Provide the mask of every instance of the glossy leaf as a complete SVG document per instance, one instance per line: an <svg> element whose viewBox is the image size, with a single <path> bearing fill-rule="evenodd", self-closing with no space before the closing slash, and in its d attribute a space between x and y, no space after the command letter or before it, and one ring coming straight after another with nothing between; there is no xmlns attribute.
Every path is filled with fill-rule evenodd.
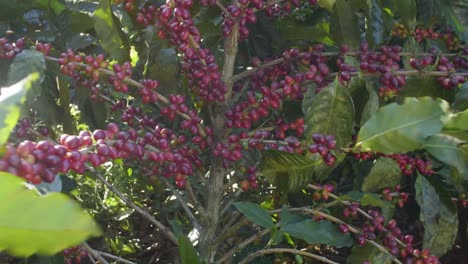
<svg viewBox="0 0 468 264"><path fill-rule="evenodd" d="M269 213L259 205L254 203L248 202L236 202L238 203L234 203L234 206L250 220L254 223L261 226L265 228L273 228L274 224L271 217Z"/></svg>
<svg viewBox="0 0 468 264"><path fill-rule="evenodd" d="M186 236L182 235L178 237L179 255L180 253L181 263L184 264L200 264L200 259L198 256L197 252L194 247L190 240L186 237Z"/></svg>
<svg viewBox="0 0 468 264"><path fill-rule="evenodd" d="M303 187L309 183L314 179L318 177L316 171L316 167L324 163L321 158L314 156L310 158L301 155L272 150L262 151L262 159L260 166L262 174L267 178L269 182L273 184L282 190L294 190Z"/></svg>
<svg viewBox="0 0 468 264"><path fill-rule="evenodd" d="M449 115L448 119L445 123L443 128L449 130L468 130L468 109L465 110L465 111L454 114Z"/></svg>
<svg viewBox="0 0 468 264"><path fill-rule="evenodd" d="M400 183L402 173L397 162L389 158L381 157L374 162L374 164L369 173L365 178L362 187L362 191L367 192L376 192L381 190L387 187L393 187Z"/></svg>
<svg viewBox="0 0 468 264"><path fill-rule="evenodd" d="M452 247L457 235L458 223L458 218L457 213L451 210L440 200L439 195L433 185L423 176L419 175L415 183L416 193L416 199L421 209L419 218L424 227L424 231L423 248L428 248L433 255L442 256Z"/></svg>
<svg viewBox="0 0 468 264"><path fill-rule="evenodd" d="M336 139L337 147L344 147L348 145L351 140L354 124L355 117L352 99L343 86L336 80L335 80L320 92L312 101L305 115L305 133L306 139L311 143L311 138L314 133L318 133L326 135L334 135Z"/></svg>
<svg viewBox="0 0 468 264"><path fill-rule="evenodd" d="M120 38L120 34L118 26L114 20L110 4L110 0L101 0L97 8L93 14L94 27L100 42L103 48L108 54L112 58L117 60L121 62L129 60L129 51L125 49L123 40Z"/></svg>
<svg viewBox="0 0 468 264"><path fill-rule="evenodd" d="M348 247L354 245L354 241L349 233L344 234L340 232L337 225L328 221L316 221L308 219L307 220L293 224L287 225L281 228L281 231L288 234L293 237L305 240L309 244L321 243L340 248L343 247Z"/></svg>
<svg viewBox="0 0 468 264"><path fill-rule="evenodd" d="M468 174L468 152L460 147L464 142L454 137L449 135L441 134L437 134L428 138L424 144L424 148L432 155L439 160L457 169L459 173L464 174Z"/></svg>
<svg viewBox="0 0 468 264"><path fill-rule="evenodd" d="M24 180L18 177L4 172L0 172L0 200L5 201L0 204L0 251L5 250L16 256L27 256L37 253L47 255L51 255L71 246L77 245L92 236L100 235L100 229L89 215L83 212L79 205L74 201L65 195L60 193L50 193L41 197L36 191L25 188Z"/></svg>
<svg viewBox="0 0 468 264"><path fill-rule="evenodd" d="M32 85L40 76L36 73L30 75L24 79L13 85L9 87L2 87L0 90L0 147L8 140L10 133L15 126L18 121L20 117L20 104L24 102L25 96L27 91Z"/></svg>
<svg viewBox="0 0 468 264"><path fill-rule="evenodd" d="M430 136L440 132L443 125L442 119L448 108L448 103L440 99L434 100L428 97L424 97L419 99L413 98L407 98L402 105L394 103L385 106L378 110L374 116L366 122L359 132L356 146L368 150L385 153L399 153L411 151L422 148L425 139Z"/></svg>

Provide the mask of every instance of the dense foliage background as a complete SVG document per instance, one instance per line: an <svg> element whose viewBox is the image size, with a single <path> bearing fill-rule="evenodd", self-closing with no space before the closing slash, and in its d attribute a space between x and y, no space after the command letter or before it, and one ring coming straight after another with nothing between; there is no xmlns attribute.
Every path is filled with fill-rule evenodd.
<svg viewBox="0 0 468 264"><path fill-rule="evenodd" d="M0 1L0 200L0 263L392 263L468 263L467 191L468 187L468 45L468 2L461 0L269 0L173 0L163 1L121 0L82 1L62 0Z"/></svg>

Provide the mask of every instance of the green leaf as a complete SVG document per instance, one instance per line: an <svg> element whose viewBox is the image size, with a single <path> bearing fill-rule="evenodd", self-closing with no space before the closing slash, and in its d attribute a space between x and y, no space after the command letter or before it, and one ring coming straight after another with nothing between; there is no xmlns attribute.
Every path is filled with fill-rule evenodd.
<svg viewBox="0 0 468 264"><path fill-rule="evenodd" d="M273 184L282 190L295 190L305 186L318 176L315 169L318 165L323 164L322 158L317 157L317 159L312 159L301 155L273 150L262 151L262 159L260 166L262 174L267 178L269 182Z"/></svg>
<svg viewBox="0 0 468 264"><path fill-rule="evenodd" d="M196 251L191 242L186 236L182 235L178 237L178 240L179 252L181 259L181 263L184 264L201 264L200 259Z"/></svg>
<svg viewBox="0 0 468 264"><path fill-rule="evenodd" d="M392 264L392 257L390 254L382 252L374 246L368 243L364 244L366 245L360 246L353 246L351 253L347 259L346 263L351 264L355 264L362 263L369 260L369 263L388 264Z"/></svg>
<svg viewBox="0 0 468 264"><path fill-rule="evenodd" d="M396 9L397 14L401 17L402 22L407 26L414 26L416 18L416 0L393 0L395 6L397 10Z"/></svg>
<svg viewBox="0 0 468 264"><path fill-rule="evenodd" d="M38 73L40 78L37 84L37 88L39 88L39 84L43 81L43 73L46 67L43 53L33 50L24 50L16 56L11 65L9 69L8 76L8 83L11 84L16 83L33 73Z"/></svg>
<svg viewBox="0 0 468 264"><path fill-rule="evenodd" d="M261 226L269 229L274 227L274 224L272 219L269 213L259 205L254 203L248 202L237 202L233 205L250 220L254 223Z"/></svg>
<svg viewBox="0 0 468 264"><path fill-rule="evenodd" d="M428 138L424 144L424 148L432 155L439 160L457 169L459 173L464 174L468 174L468 152L461 148L463 141L461 141L455 137L449 135L441 134L437 134Z"/></svg>
<svg viewBox="0 0 468 264"><path fill-rule="evenodd" d="M78 204L67 196L60 193L52 193L42 196L35 191L27 189L22 178L4 172L0 172L0 199L5 202L0 203L0 251L5 250L16 256L24 257L37 253L47 255L51 255L71 246L77 245L91 236L97 236L101 233L99 228L93 220L88 214L84 213Z"/></svg>
<svg viewBox="0 0 468 264"><path fill-rule="evenodd" d="M441 201L438 193L432 184L422 175L418 175L415 185L416 193L416 199L421 209L419 218L424 227L424 231L423 248L428 248L433 255L442 256L452 247L457 235L458 225L458 218L457 213L452 211L443 203Z"/></svg>
<svg viewBox="0 0 468 264"><path fill-rule="evenodd" d="M332 12L334 4L335 4L336 0L319 0L318 3L320 7L325 8L329 11Z"/></svg>
<svg viewBox="0 0 468 264"><path fill-rule="evenodd" d="M453 104L453 108L460 111L464 110L468 108L468 82L467 82L462 86L461 86L455 97L455 100Z"/></svg>
<svg viewBox="0 0 468 264"><path fill-rule="evenodd" d="M352 246L354 244L354 240L349 233L344 234L339 231L338 227L334 224L328 221L316 221L308 219L299 223L291 224L287 225L281 228L281 231L290 235L290 236L305 240L307 243L312 244L319 243L326 244L330 246L334 246L339 248Z"/></svg>
<svg viewBox="0 0 468 264"><path fill-rule="evenodd" d="M94 11L93 16L94 25L96 33L103 48L109 55L111 58L115 59L120 62L131 60L129 58L129 50L124 47L124 41L120 37L119 27L113 17L112 11L111 9L110 0L101 0L97 9Z"/></svg>
<svg viewBox="0 0 468 264"><path fill-rule="evenodd" d="M385 106L378 110L374 116L366 122L359 132L356 146L368 150L385 153L399 153L412 151L421 148L426 138L439 132L443 125L442 119L448 108L448 103L440 99L434 100L428 97L424 97L419 99L413 98L407 98L402 105L394 103Z"/></svg>
<svg viewBox="0 0 468 264"><path fill-rule="evenodd" d="M468 130L468 109L465 110L465 111L449 115L448 119L447 120L444 125L443 129L450 130Z"/></svg>
<svg viewBox="0 0 468 264"><path fill-rule="evenodd" d="M381 157L375 161L374 164L369 173L365 178L362 187L362 192L376 192L381 190L387 187L393 187L400 183L402 173L397 162L389 158Z"/></svg>
<svg viewBox="0 0 468 264"><path fill-rule="evenodd" d="M388 33L393 25L393 19L388 13L384 11L381 2L376 0L367 0L367 12L366 16L367 27L366 36L367 40L371 47L375 47L384 43L391 37Z"/></svg>
<svg viewBox="0 0 468 264"><path fill-rule="evenodd" d="M363 109L361 117L360 124L362 126L374 115L379 108L379 97L376 91L369 84L368 86L369 98Z"/></svg>
<svg viewBox="0 0 468 264"><path fill-rule="evenodd" d="M310 142L312 141L312 134L317 133L328 135L334 135L337 143L337 147L346 147L351 142L355 118L353 102L350 96L342 85L336 80L335 80L320 92L311 103L305 116L305 132L306 140Z"/></svg>
<svg viewBox="0 0 468 264"><path fill-rule="evenodd" d="M308 219L301 215L293 214L289 212L287 207L285 206L283 206L280 217L281 221L280 220L281 227L283 227L290 224L294 224L305 220Z"/></svg>
<svg viewBox="0 0 468 264"><path fill-rule="evenodd" d="M398 99L401 100L407 97L421 97L428 96L434 98L438 97L449 102L452 102L454 98L454 91L445 89L441 89L440 84L436 81L436 77L432 76L413 76L407 78L406 84L398 95ZM420 46L417 42L415 45ZM418 53L418 50L413 51ZM408 69L411 66L407 65ZM407 41L407 43L411 41Z"/></svg>
<svg viewBox="0 0 468 264"><path fill-rule="evenodd" d="M442 0L441 2L443 14L456 33L464 42L468 42L468 2L464 0Z"/></svg>
<svg viewBox="0 0 468 264"><path fill-rule="evenodd" d="M20 109L19 104L23 103L25 98L26 92L39 77L38 73L33 73L24 79L13 85L9 87L2 87L0 90L0 147L7 141L12 130L14 128L20 117Z"/></svg>
<svg viewBox="0 0 468 264"><path fill-rule="evenodd" d="M333 39L336 43L341 44L346 44L350 47L354 49L359 47L360 43L360 37L359 22L353 5L348 1L340 0L335 2L331 18L330 25L330 32Z"/></svg>

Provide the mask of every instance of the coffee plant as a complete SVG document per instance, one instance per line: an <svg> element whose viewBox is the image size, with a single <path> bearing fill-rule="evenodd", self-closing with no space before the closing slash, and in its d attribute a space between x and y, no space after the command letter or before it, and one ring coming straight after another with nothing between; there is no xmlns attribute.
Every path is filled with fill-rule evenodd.
<svg viewBox="0 0 468 264"><path fill-rule="evenodd" d="M0 174L0 262L13 263L318 263L382 264L389 263L421 264L468 263L468 197L468 45L468 3L460 0L143 0L54 0L22 1L0 1Z"/></svg>

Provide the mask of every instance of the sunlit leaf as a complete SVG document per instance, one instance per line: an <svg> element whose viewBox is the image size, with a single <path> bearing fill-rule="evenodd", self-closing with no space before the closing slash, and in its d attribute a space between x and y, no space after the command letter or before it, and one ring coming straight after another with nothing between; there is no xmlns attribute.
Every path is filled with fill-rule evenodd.
<svg viewBox="0 0 468 264"><path fill-rule="evenodd" d="M47 255L51 255L71 246L77 245L92 236L100 235L100 229L89 215L84 212L77 203L65 195L60 193L52 193L42 196L36 191L26 188L24 180L18 177L4 172L0 172L0 198L3 202L0 205L0 251L5 250L16 256L27 256L37 253Z"/></svg>

